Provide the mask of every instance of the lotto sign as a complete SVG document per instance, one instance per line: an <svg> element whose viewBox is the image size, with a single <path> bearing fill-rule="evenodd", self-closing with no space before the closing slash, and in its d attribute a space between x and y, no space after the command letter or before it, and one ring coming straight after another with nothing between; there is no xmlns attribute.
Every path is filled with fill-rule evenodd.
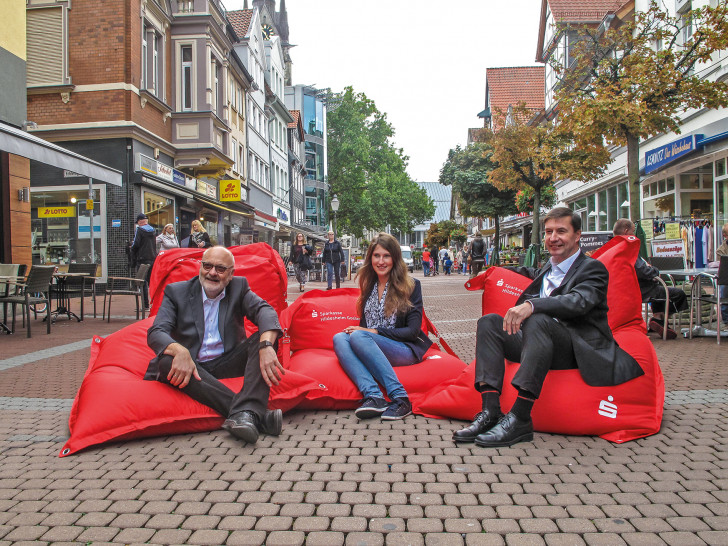
<svg viewBox="0 0 728 546"><path fill-rule="evenodd" d="M220 201L241 201L241 184L240 180L220 180Z"/></svg>
<svg viewBox="0 0 728 546"><path fill-rule="evenodd" d="M48 207L38 207L38 217L41 218L72 217L76 217L76 209L74 205L70 206Z"/></svg>

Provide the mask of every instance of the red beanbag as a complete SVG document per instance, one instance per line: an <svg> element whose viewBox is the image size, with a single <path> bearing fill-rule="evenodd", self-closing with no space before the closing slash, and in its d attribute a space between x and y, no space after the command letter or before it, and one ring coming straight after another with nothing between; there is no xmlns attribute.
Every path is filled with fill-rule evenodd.
<svg viewBox="0 0 728 546"><path fill-rule="evenodd" d="M357 407L363 396L342 368L333 350L313 348L298 351L292 356L288 369L318 382L318 388L311 389L300 403L298 408L333 409L352 409ZM434 345L426 354L422 362L409 366L395 367L394 371L407 392L411 402L415 405L422 394L430 390L433 386L458 376L466 365L455 357L441 352Z"/></svg>
<svg viewBox="0 0 728 546"><path fill-rule="evenodd" d="M92 445L114 440L212 430L219 428L224 418L210 408L195 401L174 388L155 381L144 381L143 377L150 359L155 355L146 342L147 329L152 325L153 317L133 324L105 338L93 337L90 362L81 386L72 406L69 422L70 437L58 456L66 456ZM295 406L306 393L318 385L310 379L290 371L285 374L280 384L271 389L269 407L287 410ZM243 378L221 380L233 390L238 391L242 386Z"/></svg>
<svg viewBox="0 0 728 546"><path fill-rule="evenodd" d="M287 288L288 281L286 270L280 255L266 243L256 243L248 245L228 247L235 257L235 270L234 275L246 277L252 290L271 305L280 314L286 308ZM152 300L150 315L156 315L163 298L164 289L169 283L191 279L199 274L200 262L204 249L187 249L180 248L161 252L155 261L150 280L150 296ZM246 320L246 332L256 331L254 327L248 325Z"/></svg>
<svg viewBox="0 0 728 546"><path fill-rule="evenodd" d="M609 387L591 387L584 382L578 370L556 370L548 372L539 400L535 403L532 414L535 430L539 431L574 435L598 435L607 440L619 443L647 436L659 432L662 418L664 401L664 381L653 346L645 334L645 328L640 316L640 295L634 267L640 243L635 237L615 237L594 254L608 269L610 276L607 294L609 309L608 320L618 344L638 361L645 374L620 385ZM439 385L421 397L415 411L430 417L451 417L469 421L481 408L481 397L474 388L475 365L473 361L459 377ZM498 268L492 268L469 282L474 288L483 287L483 314L496 312L502 315L514 304L519 294L531 281L512 272ZM505 412L512 407L517 393L510 383L520 364L507 362L501 400L502 408ZM507 295L506 290L515 292Z"/></svg>
<svg viewBox="0 0 728 546"><path fill-rule="evenodd" d="M284 367L311 378L318 383L318 389L311 390L300 404L300 408L337 409L350 409L357 406L363 396L341 367L333 350L333 337L347 326L360 324L355 305L360 290L352 288L329 291L314 290L301 296L281 314L280 321L286 335L281 341L281 347L289 346L293 352L289 361L284 360ZM395 371L414 405L419 396L441 382L458 376L466 364L458 359L441 351L434 344L426 354L422 362L414 365L394 368ZM433 325L424 317L423 330L437 334Z"/></svg>
<svg viewBox="0 0 728 546"><path fill-rule="evenodd" d="M639 252L639 239L633 236L616 236L595 251L592 257L602 262L609 272L609 281L607 294L608 312L608 320L610 328L615 331L622 327L635 327L647 332L641 314L641 304L642 298L634 266Z"/></svg>
<svg viewBox="0 0 728 546"><path fill-rule="evenodd" d="M342 331L347 326L360 324L356 308L356 302L360 291L356 288L342 288L330 291L315 290L307 292L300 296L287 308L279 314L280 323L290 340L290 350L295 352L304 349L320 348L333 350L333 336Z"/></svg>

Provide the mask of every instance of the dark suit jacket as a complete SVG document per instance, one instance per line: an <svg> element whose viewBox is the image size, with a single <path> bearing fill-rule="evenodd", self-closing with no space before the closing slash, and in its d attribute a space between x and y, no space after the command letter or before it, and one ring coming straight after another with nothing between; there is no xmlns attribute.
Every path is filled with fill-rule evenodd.
<svg viewBox="0 0 728 546"><path fill-rule="evenodd" d="M536 313L544 313L556 319L566 327L571 336L575 359L582 377L587 384L593 386L610 386L620 384L644 374L638 363L627 353L618 346L609 327L607 317L607 297L608 271L602 263L580 253L560 285L546 298L539 297L543 279L551 268L550 261L541 269L521 267L507 268L534 280L517 300L518 305L530 299Z"/></svg>
<svg viewBox="0 0 728 546"><path fill-rule="evenodd" d="M421 285L419 280L413 279L416 284L410 298L412 306L406 313L402 313L397 315L394 328L376 328L379 335L398 341L402 342L412 349L419 362L433 343L421 328L423 316L423 305ZM365 315L360 318L360 327L367 328Z"/></svg>
<svg viewBox="0 0 728 546"><path fill-rule="evenodd" d="M186 347L195 361L201 346L204 333L204 315L202 297L202 288L198 276L190 280L173 283L166 286L163 300L152 327L148 331L147 338L148 344L159 357L170 343L177 342ZM232 350L240 341L246 339L243 319L247 318L256 325L261 333L270 330L281 330L277 314L269 304L250 290L247 279L243 277L233 277L226 289L226 296L220 301L218 325L225 352ZM150 362L145 379L157 377L156 358Z"/></svg>

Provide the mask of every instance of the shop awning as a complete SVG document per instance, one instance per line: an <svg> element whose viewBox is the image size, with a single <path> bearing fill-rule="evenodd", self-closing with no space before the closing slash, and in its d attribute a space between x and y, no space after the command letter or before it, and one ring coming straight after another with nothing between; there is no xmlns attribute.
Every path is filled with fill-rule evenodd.
<svg viewBox="0 0 728 546"><path fill-rule="evenodd" d="M118 186L122 186L122 173L97 162L6 124L0 122L0 150L62 169L67 170L92 179Z"/></svg>
<svg viewBox="0 0 728 546"><path fill-rule="evenodd" d="M201 198L198 196L193 197L198 201L208 206L222 210L240 215L249 217L253 216L251 212L229 208L209 200Z"/></svg>

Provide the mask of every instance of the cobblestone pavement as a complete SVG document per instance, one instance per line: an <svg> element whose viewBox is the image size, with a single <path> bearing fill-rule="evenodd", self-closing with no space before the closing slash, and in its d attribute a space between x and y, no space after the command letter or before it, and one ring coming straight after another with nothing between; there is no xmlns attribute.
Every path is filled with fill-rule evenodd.
<svg viewBox="0 0 728 546"><path fill-rule="evenodd" d="M323 545L432 544L631 544L728 544L728 349L708 339L661 341L652 336L666 379L668 393L662 431L652 437L616 446L598 438L535 434L535 441L500 450L453 445L451 435L461 422L411 417L402 422L357 422L350 412L317 411L293 412L284 416L284 432L279 438L263 437L254 448L243 445L223 431L147 439L100 446L60 460L56 455L66 438L69 408L87 365L91 334L107 335L134 321L131 305L120 299L110 324L88 317L82 324L59 319L49 336L38 326L28 341L23 330L0 340L0 544L319 544ZM481 293L464 291L464 276L422 278L426 312L459 356L469 363L474 357L475 320L479 317ZM298 296L297 284L290 284L289 300ZM310 282L308 290L324 285Z"/></svg>

